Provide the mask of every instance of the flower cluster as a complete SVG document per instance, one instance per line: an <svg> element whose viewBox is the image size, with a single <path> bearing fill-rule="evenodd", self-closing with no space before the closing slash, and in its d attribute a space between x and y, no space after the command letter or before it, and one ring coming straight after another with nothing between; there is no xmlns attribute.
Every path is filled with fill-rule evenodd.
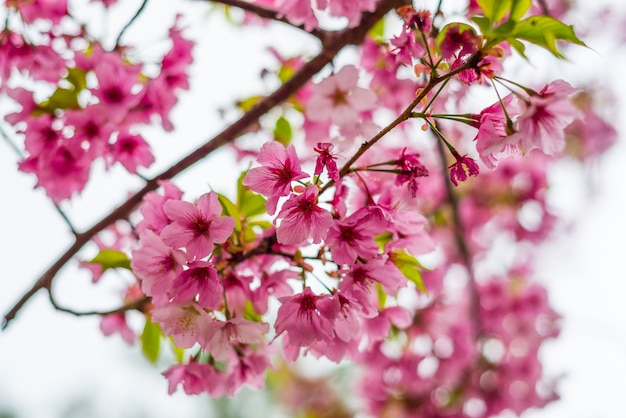
<svg viewBox="0 0 626 418"><path fill-rule="evenodd" d="M462 20L447 19L442 8L417 10L409 4L398 8L391 39L385 39L373 22L402 2L365 0L258 0L236 3L250 15L277 20L321 39L323 51L309 62L303 56L283 57L276 48L269 51L281 66L275 73L282 87L267 96L256 95L237 103L246 114L225 131L157 177L113 214L128 218L94 239L99 254L81 262L97 282L111 269L126 269L133 281L123 296L124 307L102 314L101 329L106 336L117 332L130 344L138 337L126 315L137 314L144 318L143 351L155 363L161 337L172 341L177 362L164 372L171 394L180 386L187 394L232 395L244 384L260 389L277 356L283 362L311 356L358 364L362 379L358 385L368 414L386 417L493 417L507 410L518 414L557 398L553 387L544 377L537 355L543 341L558 334L558 316L550 307L545 289L533 280L532 263L536 248L549 236L558 220L549 207L548 167L558 158L570 154L582 161L605 150L614 142L616 132L590 105L591 99L565 81L555 80L536 90L506 78L503 64L515 51L526 57L525 41L563 57L556 40L582 45L570 26L536 11L530 2L471 1ZM69 15L67 0L6 1L11 25L0 34L0 89L22 108L5 117L23 137L25 153L18 168L33 175L56 204L84 189L94 161L101 159L107 168L118 163L134 176L155 161L141 127L158 120L165 132L175 129L169 115L180 91L189 89L187 71L192 62L192 42L183 37L178 18L169 32L170 49L151 64L139 58L134 47L120 44L125 27L113 46L88 34L86 27ZM244 132L247 137L233 144L242 166L234 197L211 190L190 202L169 178ZM333 60L342 46L355 44L356 62L341 66ZM476 108L471 94L481 89L493 95L488 108ZM326 31L317 19L343 17L344 30ZM15 87L14 80L25 77L48 88L43 96L27 85ZM115 9L115 0L98 0L87 7ZM314 73L326 74L321 64L335 64L326 76L313 82ZM259 149L244 148L261 137L264 142ZM515 256L502 257L504 246ZM334 398L318 405L339 404ZM78 243L84 236L74 231Z"/></svg>

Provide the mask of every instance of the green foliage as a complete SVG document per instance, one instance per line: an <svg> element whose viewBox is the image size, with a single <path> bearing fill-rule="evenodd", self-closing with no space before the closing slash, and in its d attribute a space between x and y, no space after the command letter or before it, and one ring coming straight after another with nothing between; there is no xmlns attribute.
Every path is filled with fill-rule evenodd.
<svg viewBox="0 0 626 418"><path fill-rule="evenodd" d="M560 21L551 17L542 15L532 16L522 20L530 8L532 0L477 0L485 15L472 17L473 22L479 27L485 38L484 50L503 42L508 42L522 57L526 58L524 41L537 45L549 51L560 60L565 58L558 48L555 42L559 40L579 45L586 46L576 35L572 26L567 25ZM498 23L508 15L506 22Z"/></svg>
<svg viewBox="0 0 626 418"><path fill-rule="evenodd" d="M369 30L368 35L371 37L376 40L382 39L384 38L385 28L385 19L381 19Z"/></svg>
<svg viewBox="0 0 626 418"><path fill-rule="evenodd" d="M259 102L264 99L264 96L260 95L255 95L257 96L252 96L237 102L236 105L238 108L244 112L248 112L251 108Z"/></svg>
<svg viewBox="0 0 626 418"><path fill-rule="evenodd" d="M103 272L109 269L122 268L130 270L131 268L130 264L130 260L125 253L118 250L112 249L103 249L92 259L87 263L94 264L98 264L102 266L102 270Z"/></svg>
<svg viewBox="0 0 626 418"><path fill-rule="evenodd" d="M217 192L218 199L223 209L223 213L228 216L232 217L235 221L235 226L234 228L235 232L241 232L242 228L240 211L238 207L229 199L224 195Z"/></svg>
<svg viewBox="0 0 626 418"><path fill-rule="evenodd" d="M392 251L390 258L393 263L402 273L408 280L415 284L418 290L424 293L428 293L424 285L420 269L424 268L418 261L416 258L405 251Z"/></svg>
<svg viewBox="0 0 626 418"><path fill-rule="evenodd" d="M151 322L148 318L146 322L140 338L142 351L147 359L154 364L157 362L160 353L161 345L161 328L159 324Z"/></svg>
<svg viewBox="0 0 626 418"><path fill-rule="evenodd" d="M261 215L265 213L265 203L266 199L262 196L249 190L243 183L243 181L248 171L244 171L239 177L237 185L237 205L242 216L247 217L245 218Z"/></svg>
<svg viewBox="0 0 626 418"><path fill-rule="evenodd" d="M281 116L281 117L277 119L273 132L274 136L274 139L284 145L289 145L293 136L292 128L290 123L285 117Z"/></svg>
<svg viewBox="0 0 626 418"><path fill-rule="evenodd" d="M565 24L554 18L547 16L533 16L517 23L511 33L510 38L525 40L549 50L552 54L559 58L565 58L558 49L556 43L557 40L565 41L579 45L586 46L584 42L577 37L572 27Z"/></svg>
<svg viewBox="0 0 626 418"><path fill-rule="evenodd" d="M78 98L78 92L73 89L69 89L58 87L48 99L37 106L38 110L44 113L54 113L55 110L62 109L79 109Z"/></svg>

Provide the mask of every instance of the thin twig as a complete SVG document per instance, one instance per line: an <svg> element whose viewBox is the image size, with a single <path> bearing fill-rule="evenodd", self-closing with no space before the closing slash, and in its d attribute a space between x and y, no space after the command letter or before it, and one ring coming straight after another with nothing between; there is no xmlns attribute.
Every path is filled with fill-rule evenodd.
<svg viewBox="0 0 626 418"><path fill-rule="evenodd" d="M143 0L143 1L139 8L135 14L130 20L122 29L119 34L115 42L116 47L120 45L121 39L125 33L131 26L136 20L138 18L145 8L148 2L148 0Z"/></svg>
<svg viewBox="0 0 626 418"><path fill-rule="evenodd" d="M58 304L51 291L48 292L50 302L54 309L58 311L68 313L75 316L86 316L118 314L123 313L130 310L140 310L147 305L150 301L150 297L144 297L114 309L101 311L84 311L82 312L73 310L73 309L66 308Z"/></svg>
<svg viewBox="0 0 626 418"><path fill-rule="evenodd" d="M378 3L376 11L364 13L359 26L334 33L324 44L321 52L305 65L280 87L241 116L238 120L201 146L160 174L146 182L145 186L86 231L77 235L74 242L39 278L33 285L16 303L3 318L2 330L6 328L26 302L41 289L49 290L52 282L58 273L86 243L98 233L118 220L127 218L146 194L158 188L158 182L162 180L171 179L210 154L222 146L232 142L257 122L259 118L275 106L286 100L303 86L319 71L326 65L332 61L339 51L348 45L360 44L369 30L390 10L405 4L407 0L383 0Z"/></svg>

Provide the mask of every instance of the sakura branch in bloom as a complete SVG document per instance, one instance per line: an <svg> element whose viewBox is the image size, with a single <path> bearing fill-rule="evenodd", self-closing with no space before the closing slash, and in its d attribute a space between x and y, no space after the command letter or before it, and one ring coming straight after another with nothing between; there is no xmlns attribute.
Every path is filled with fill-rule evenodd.
<svg viewBox="0 0 626 418"><path fill-rule="evenodd" d="M156 160L142 128L157 121L165 131L176 131L170 113L180 92L190 88L188 77L195 42L184 37L184 16L176 17L168 33L171 45L152 70L123 42L127 28L140 18L146 2L118 36L112 48L69 15L65 0L45 9L42 2L7 1L8 22L0 38L0 72L3 91L22 108L5 117L25 144L19 170L32 175L55 203L70 199L88 186L91 164L101 159L107 168L117 163L146 182L144 187L86 232L75 232L74 243L5 316L5 327L35 292L45 288L55 308L77 314L101 314L104 335L119 333L126 342L141 341L143 352L154 363L160 357L160 341L172 340L176 362L163 372L171 395L179 387L188 394L234 395L242 385L263 388L266 373L281 361L293 362L304 356L325 357L336 363L349 359L363 374L357 390L366 414L383 417L440 416L492 417L506 410L519 414L532 407L540 407L557 398L554 384L543 374L537 353L543 341L557 335L559 315L550 308L546 291L533 280L532 260L535 246L547 238L558 220L547 204L547 168L560 158L567 158L569 135L581 143L592 143L596 134L575 123L588 116L601 133L614 134L609 124L590 108L581 107L575 99L580 92L564 80L550 81L538 90L506 78L503 64L514 53L527 57L533 44L563 58L555 40L584 46L570 27L553 17L537 14L530 1L481 1L469 3L462 14L447 14L446 1L416 9L406 1L214 1L241 10L243 27L274 22L309 34L322 43L320 53L308 61L302 56L286 57L272 49L278 88L269 94L238 99L241 116L223 131L151 180L139 174ZM107 270L126 270L132 282L120 307L107 312L75 312L56 304L51 287L59 271L91 240L97 240L99 254L82 262L98 280L115 280ZM230 146L241 156L230 194L208 189L197 198L187 198L170 179L224 146ZM488 261L498 250L494 242L508 236L518 258L491 271ZM11 84L14 71L48 85L52 93L43 100L31 90ZM478 110L464 100L475 91L489 92L495 104ZM520 212L530 204L540 212L540 222L530 226L520 220ZM343 30L328 30L322 23L328 17L342 18ZM340 67L342 48L353 44L353 62ZM94 2L89 7L104 7L113 13L120 2ZM99 235L107 228L115 232L115 242L109 244ZM131 328L130 315L142 319L144 330ZM31 44L27 31L40 31L41 43ZM42 30L34 22L49 21L51 30ZM70 23L81 31L67 31L62 21ZM393 9L400 19L385 18Z"/></svg>

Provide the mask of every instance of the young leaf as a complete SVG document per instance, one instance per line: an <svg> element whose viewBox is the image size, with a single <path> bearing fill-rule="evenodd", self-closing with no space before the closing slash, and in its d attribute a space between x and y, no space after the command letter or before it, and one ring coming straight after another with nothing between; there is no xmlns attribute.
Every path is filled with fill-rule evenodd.
<svg viewBox="0 0 626 418"><path fill-rule="evenodd" d="M485 16L493 23L500 21L511 9L512 0L477 0L478 4L483 11Z"/></svg>
<svg viewBox="0 0 626 418"><path fill-rule="evenodd" d="M266 199L262 196L249 190L243 183L243 180L248 171L244 171L239 177L237 185L237 203L241 216L246 218L263 214L266 212L265 207L265 203Z"/></svg>
<svg viewBox="0 0 626 418"><path fill-rule="evenodd" d="M103 249L91 260L87 262L90 264L101 264L103 272L108 269L115 268L119 268L130 269L130 260L125 253L114 249Z"/></svg>
<svg viewBox="0 0 626 418"><path fill-rule="evenodd" d="M291 141L293 133L292 130L291 125L287 119L281 116L276 122L273 134L274 134L274 139L284 145L289 145Z"/></svg>
<svg viewBox="0 0 626 418"><path fill-rule="evenodd" d="M532 4L532 0L513 0L509 16L509 20L515 21L519 21L526 14L530 8Z"/></svg>
<svg viewBox="0 0 626 418"><path fill-rule="evenodd" d="M217 193L218 199L226 215L232 217L235 221L235 226L234 230L237 232L241 232L241 222L240 213L238 207L223 194Z"/></svg>
<svg viewBox="0 0 626 418"><path fill-rule="evenodd" d="M532 16L517 23L510 36L514 38L528 41L549 50L552 54L561 59L565 58L557 48L556 41L561 40L583 46L587 45L577 37L572 27L565 24L554 18L547 16Z"/></svg>
<svg viewBox="0 0 626 418"><path fill-rule="evenodd" d="M161 329L160 324L151 322L149 319L147 319L142 333L140 338L142 351L146 357L153 364L157 362L160 351Z"/></svg>
<svg viewBox="0 0 626 418"><path fill-rule="evenodd" d="M402 273L408 280L414 283L417 288L424 293L428 293L423 282L420 270L423 266L418 261L415 257L404 251L395 251L391 253L390 258L392 262Z"/></svg>

